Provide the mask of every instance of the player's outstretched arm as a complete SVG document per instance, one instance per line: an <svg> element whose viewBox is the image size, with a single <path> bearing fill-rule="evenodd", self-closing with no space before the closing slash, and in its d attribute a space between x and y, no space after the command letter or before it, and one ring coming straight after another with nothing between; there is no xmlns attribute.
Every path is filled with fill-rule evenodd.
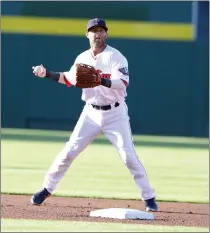
<svg viewBox="0 0 210 233"><path fill-rule="evenodd" d="M52 80L68 86L72 86L71 85L70 83L66 83L68 82L65 78L64 73L60 72L58 72L48 71L42 64L38 66L33 66L32 68L34 75L40 78L48 78Z"/></svg>

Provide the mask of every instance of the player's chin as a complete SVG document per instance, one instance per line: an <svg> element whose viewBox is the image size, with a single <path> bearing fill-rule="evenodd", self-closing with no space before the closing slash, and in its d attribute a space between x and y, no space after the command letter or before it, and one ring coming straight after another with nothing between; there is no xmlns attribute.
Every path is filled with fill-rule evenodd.
<svg viewBox="0 0 210 233"><path fill-rule="evenodd" d="M104 46L105 44L105 42L101 40L99 40L95 42L96 47L98 47L99 48Z"/></svg>
<svg viewBox="0 0 210 233"><path fill-rule="evenodd" d="M103 44L102 43L102 41L100 40L96 40L93 42L97 45Z"/></svg>

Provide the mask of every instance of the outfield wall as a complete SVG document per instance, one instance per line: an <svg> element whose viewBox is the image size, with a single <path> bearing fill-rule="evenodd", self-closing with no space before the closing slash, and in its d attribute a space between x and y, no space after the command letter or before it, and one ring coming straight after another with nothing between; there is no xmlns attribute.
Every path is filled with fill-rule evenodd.
<svg viewBox="0 0 210 233"><path fill-rule="evenodd" d="M127 100L133 133L157 135L172 135L202 137L207 137L208 133L208 57L208 43L196 41L192 38L184 39L159 39L154 37L159 35L157 31L152 39L137 38L131 33L131 38L111 37L112 31L108 43L121 51L129 60L130 80ZM49 35L38 32L34 34L15 31L17 24L9 24L2 20L2 65L2 127L37 128L72 130L79 116L83 104L81 100L81 90L70 88L45 80L40 80L33 76L31 66L41 63L51 70L59 71L68 70L78 53L88 48L88 42L86 38L80 35L71 35L72 31L65 35ZM190 27L190 10L187 2L177 19L175 14L167 14L167 6L165 12L165 18L169 23L173 22L186 24ZM144 11L141 15L143 21L150 22L155 20L161 22L160 14L154 13L158 6L153 5L153 10L146 11L145 4L140 5L139 12ZM38 13L35 2L33 13L25 2L24 8L19 5L19 10L13 10L10 15L5 9L5 16L34 16L34 12ZM49 8L49 14L56 17L54 8ZM72 8L71 17L80 19ZM133 15L132 20L139 20L137 13ZM106 16L111 20L122 20L122 18L113 18ZM130 16L127 12L125 19L128 20ZM132 26L130 20L128 27ZM47 12L46 9L40 12ZM63 11L66 15L68 11ZM41 27L36 27L37 31Z"/></svg>

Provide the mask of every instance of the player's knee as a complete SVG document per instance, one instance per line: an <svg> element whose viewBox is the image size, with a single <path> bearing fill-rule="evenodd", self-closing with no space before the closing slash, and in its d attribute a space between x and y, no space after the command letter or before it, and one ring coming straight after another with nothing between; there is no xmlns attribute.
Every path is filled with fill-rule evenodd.
<svg viewBox="0 0 210 233"><path fill-rule="evenodd" d="M124 161L124 162L127 168L128 167L129 169L133 169L135 167L135 163L132 161L128 159Z"/></svg>
<svg viewBox="0 0 210 233"><path fill-rule="evenodd" d="M67 152L68 150L67 157L70 158L75 158L79 153L79 147L77 142L72 142L68 141L66 144Z"/></svg>
<svg viewBox="0 0 210 233"><path fill-rule="evenodd" d="M72 151L73 152L78 150L78 145L77 141L71 142L72 141L68 141L67 144L69 151Z"/></svg>
<svg viewBox="0 0 210 233"><path fill-rule="evenodd" d="M125 166L129 168L130 169L134 169L138 167L139 167L139 161L137 157L132 154L129 154L129 153L125 155L123 159Z"/></svg>

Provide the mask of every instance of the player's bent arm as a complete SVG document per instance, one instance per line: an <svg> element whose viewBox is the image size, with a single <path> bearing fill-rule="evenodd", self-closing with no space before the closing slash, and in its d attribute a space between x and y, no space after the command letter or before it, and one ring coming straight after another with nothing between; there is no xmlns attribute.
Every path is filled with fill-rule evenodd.
<svg viewBox="0 0 210 233"><path fill-rule="evenodd" d="M52 80L68 86L69 87L73 85L66 79L66 78L63 72L55 72L46 70L46 78L48 78Z"/></svg>
<svg viewBox="0 0 210 233"><path fill-rule="evenodd" d="M65 81L65 77L63 73L62 72L58 73L60 74L58 82L62 84L66 84Z"/></svg>
<svg viewBox="0 0 210 233"><path fill-rule="evenodd" d="M71 87L73 84L68 81L64 73L60 72L60 76L58 82L62 84L67 85L69 87Z"/></svg>

